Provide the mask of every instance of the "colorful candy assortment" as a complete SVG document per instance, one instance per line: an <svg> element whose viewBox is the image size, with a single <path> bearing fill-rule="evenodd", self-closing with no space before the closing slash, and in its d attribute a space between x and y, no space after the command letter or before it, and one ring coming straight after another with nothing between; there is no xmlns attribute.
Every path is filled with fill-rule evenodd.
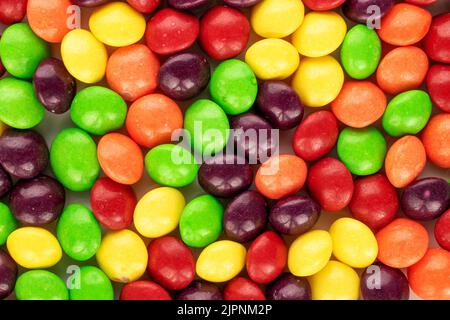
<svg viewBox="0 0 450 320"><path fill-rule="evenodd" d="M444 11L433 17L429 6L434 0L255 0L225 0L217 4L207 0L124 0L0 0L0 23L5 26L0 39L0 195L6 201L0 203L0 300L13 296L20 300L114 300L115 283L121 283L119 300L408 300L413 293L421 298L450 300L450 13ZM71 286L52 270L64 256L80 266ZM69 24L72 5L79 6L87 27ZM91 196L89 205L65 201L81 191ZM65 119L60 131L50 127L49 117ZM429 233L422 222L434 221L434 233ZM323 219L331 221L325 231L318 228ZM438 173L426 177L429 168Z"/></svg>

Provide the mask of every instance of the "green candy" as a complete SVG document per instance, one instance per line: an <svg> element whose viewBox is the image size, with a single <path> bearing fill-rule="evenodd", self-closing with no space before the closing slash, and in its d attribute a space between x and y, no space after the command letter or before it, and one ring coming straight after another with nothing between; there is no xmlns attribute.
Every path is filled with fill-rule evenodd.
<svg viewBox="0 0 450 320"><path fill-rule="evenodd" d="M394 97L388 105L382 119L383 129L390 135L396 137L408 134L417 134L425 127L429 120L432 110L432 103L429 95L425 91L419 90L412 90L410 91L404 92Z"/></svg>
<svg viewBox="0 0 450 320"><path fill-rule="evenodd" d="M0 246L3 246L6 242L7 239L9 235L10 234L17 228L18 224L15 218L10 210L8 206L1 202L0 203Z"/></svg>
<svg viewBox="0 0 450 320"><path fill-rule="evenodd" d="M189 246L198 248L207 246L217 240L222 231L222 223L224 210L222 204L217 199L210 195L202 195L192 200L185 206L180 219L180 234L183 241L185 243Z"/></svg>
<svg viewBox="0 0 450 320"><path fill-rule="evenodd" d="M70 111L71 119L77 126L90 133L96 135L103 135L107 133L121 128L124 124L127 113L127 105L121 96L108 88L97 86L93 86L84 89L77 93L71 105Z"/></svg>
<svg viewBox="0 0 450 320"><path fill-rule="evenodd" d="M27 23L16 23L5 29L0 41L0 56L3 64L8 73L16 77L26 79L32 78L35 71L41 61L50 56L50 49L48 44L33 33L30 27Z"/></svg>
<svg viewBox="0 0 450 320"><path fill-rule="evenodd" d="M50 161L53 172L60 182L68 189L72 191L85 191L91 189L97 178L100 172L100 166L97 157L97 148L95 142L87 133L80 129L76 128L65 128L55 138L51 146L50 153Z"/></svg>
<svg viewBox="0 0 450 320"><path fill-rule="evenodd" d="M79 282L74 284L73 288L69 288L70 300L114 300L114 291L111 282L104 272L98 268L93 266L84 266L80 268L78 276L79 278Z"/></svg>
<svg viewBox="0 0 450 320"><path fill-rule="evenodd" d="M45 109L36 97L34 89L32 84L26 81L17 79L10 77L8 77L0 80L0 120L11 127L19 129L29 129L39 124L42 120L45 113Z"/></svg>
<svg viewBox="0 0 450 320"><path fill-rule="evenodd" d="M210 92L214 101L222 107L227 114L232 115L236 115L244 113L252 107L256 99L258 90L258 86L256 77L251 68L244 62L236 59L232 59L220 63L216 68L211 78L210 87Z"/></svg>
<svg viewBox="0 0 450 320"><path fill-rule="evenodd" d="M69 300L69 293L63 280L53 273L45 270L32 270L24 273L18 277L15 287L15 292L17 300Z"/></svg>
<svg viewBox="0 0 450 320"><path fill-rule="evenodd" d="M223 150L228 141L230 125L227 116L219 106L211 100L201 99L192 104L186 111L184 121L184 126L190 135L190 142L193 147L203 155L212 155Z"/></svg>
<svg viewBox="0 0 450 320"><path fill-rule="evenodd" d="M65 253L74 260L81 261L85 261L91 258L96 254L101 242L101 227L91 211L83 205L71 204L65 208L57 224L57 237L60 244Z"/></svg>
<svg viewBox="0 0 450 320"><path fill-rule="evenodd" d="M341 61L345 70L349 76L355 79L363 79L367 78L373 74L377 68L380 60L382 51L381 42L375 30L371 29L366 26L361 24L358 24L349 30L344 39L341 49Z"/></svg>
<svg viewBox="0 0 450 320"><path fill-rule="evenodd" d="M153 180L159 184L172 187L183 187L192 183L196 178L199 167L193 155L186 149L180 146L169 144L163 144L165 145L160 145L150 150L145 157L145 166L148 173Z"/></svg>
<svg viewBox="0 0 450 320"><path fill-rule="evenodd" d="M337 144L337 152L340 159L347 167L352 174L363 176L370 175L379 171L383 166L387 148L386 141L380 131L373 127L369 127L362 129L346 128L340 133Z"/></svg>

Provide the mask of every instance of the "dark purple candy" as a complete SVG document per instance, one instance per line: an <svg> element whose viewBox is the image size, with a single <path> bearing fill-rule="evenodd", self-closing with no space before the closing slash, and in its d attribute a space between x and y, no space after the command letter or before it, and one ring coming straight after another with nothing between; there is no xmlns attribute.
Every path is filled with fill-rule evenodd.
<svg viewBox="0 0 450 320"><path fill-rule="evenodd" d="M48 224L56 220L63 210L65 202L65 191L62 185L56 180L47 176L40 176L31 180L26 180L18 182L14 187L10 196L10 204L11 210L17 220L25 224L34 225L43 225Z"/></svg>
<svg viewBox="0 0 450 320"><path fill-rule="evenodd" d="M361 292L363 300L409 300L410 291L407 278L401 270L389 267L380 263L375 263L368 267L363 273L361 279Z"/></svg>
<svg viewBox="0 0 450 320"><path fill-rule="evenodd" d="M223 300L223 297L220 288L214 284L205 281L199 280L194 280L188 287L184 289L177 295L176 299L179 300Z"/></svg>
<svg viewBox="0 0 450 320"><path fill-rule="evenodd" d="M268 285L266 289L266 298L269 300L311 300L311 289L309 284L306 278L297 277L289 273L284 273L273 282Z"/></svg>
<svg viewBox="0 0 450 320"><path fill-rule="evenodd" d="M37 176L48 166L49 158L49 152L45 141L40 134L32 130L20 130L9 128L3 134L0 138L0 163L8 173L18 178L29 179Z"/></svg>
<svg viewBox="0 0 450 320"><path fill-rule="evenodd" d="M95 7L103 4L108 2L110 0L71 0L71 1L74 5L78 5L84 7Z"/></svg>
<svg viewBox="0 0 450 320"><path fill-rule="evenodd" d="M0 300L4 299L10 295L14 289L15 284L17 276L17 264L13 260L4 250L0 249Z"/></svg>
<svg viewBox="0 0 450 320"><path fill-rule="evenodd" d="M369 22L378 20L386 14L392 7L394 3L394 0L347 0L343 5L343 13L347 18L356 22L366 24L370 18ZM371 10L372 8L376 8L377 11ZM371 8L369 7L374 6Z"/></svg>
<svg viewBox="0 0 450 320"><path fill-rule="evenodd" d="M40 101L49 112L60 114L64 113L69 110L72 101L76 92L76 81L69 73L60 59L50 58L41 62L37 68L33 78L36 95Z"/></svg>
<svg viewBox="0 0 450 320"><path fill-rule="evenodd" d="M168 0L168 4L173 7L177 9L184 10L190 10L197 9L203 6L211 3L211 0Z"/></svg>
<svg viewBox="0 0 450 320"><path fill-rule="evenodd" d="M252 6L262 1L260 0L224 0L224 3L229 5L231 6L243 8Z"/></svg>
<svg viewBox="0 0 450 320"><path fill-rule="evenodd" d="M270 211L269 220L274 229L283 234L294 235L299 235L308 231L316 224L321 212L321 208L319 204L308 196L299 195L297 196L292 196L278 201Z"/></svg>
<svg viewBox="0 0 450 320"><path fill-rule="evenodd" d="M450 205L450 184L444 179L435 177L431 177L418 180L406 187L403 192L401 199L401 206L404 213L410 218L418 220L432 220L438 217L445 212Z"/></svg>
<svg viewBox="0 0 450 320"><path fill-rule="evenodd" d="M12 186L12 181L8 173L1 167L0 168L0 197L2 197L7 193L9 192Z"/></svg>
<svg viewBox="0 0 450 320"><path fill-rule="evenodd" d="M243 243L247 242L255 238L263 231L267 224L267 205L265 199L257 191L249 190L232 199L226 208L223 219L225 232L229 239L232 240Z"/></svg>
<svg viewBox="0 0 450 320"><path fill-rule="evenodd" d="M261 114L276 128L283 130L291 129L297 126L302 120L304 113L304 107L297 93L289 86L285 83L280 81L267 81L260 85L256 104Z"/></svg>

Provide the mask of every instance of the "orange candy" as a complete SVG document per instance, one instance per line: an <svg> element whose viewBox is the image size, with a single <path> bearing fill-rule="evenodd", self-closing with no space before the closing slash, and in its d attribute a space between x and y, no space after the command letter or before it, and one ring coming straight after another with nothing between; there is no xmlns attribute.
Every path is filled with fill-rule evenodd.
<svg viewBox="0 0 450 320"><path fill-rule="evenodd" d="M409 282L412 289L420 298L428 300L450 300L450 252L440 248L430 248L422 259L417 263L409 268L407 273Z"/></svg>
<svg viewBox="0 0 450 320"><path fill-rule="evenodd" d="M134 101L143 96L154 92L157 87L157 79L160 66L160 63L157 57L147 46L140 44L136 44L130 46L117 49L111 56L108 62L106 72L106 76L109 86L123 97L127 101Z"/></svg>
<svg viewBox="0 0 450 320"><path fill-rule="evenodd" d="M28 22L31 28L36 35L48 42L55 43L60 43L64 37L70 30L67 25L71 22L76 22L77 17L75 16L76 12L68 12L68 8L73 5L70 0L28 0L27 13Z"/></svg>
<svg viewBox="0 0 450 320"><path fill-rule="evenodd" d="M161 94L150 94L139 99L134 102L129 109L126 121L126 126L129 133L133 140L139 144L146 147L151 148L158 145L171 142L172 133L176 130L182 128L183 124L183 117L182 112L176 103L169 98Z"/></svg>
<svg viewBox="0 0 450 320"><path fill-rule="evenodd" d="M432 117L423 132L422 137L422 141L425 147L426 152L429 159L435 164L440 167L448 169L450 168L450 113L442 113Z"/></svg>
<svg viewBox="0 0 450 320"><path fill-rule="evenodd" d="M377 121L384 113L387 104L385 95L376 85L368 81L347 81L336 99L331 104L332 111L339 120L348 126L356 128L363 128Z"/></svg>
<svg viewBox="0 0 450 320"><path fill-rule="evenodd" d="M138 145L128 137L122 134L116 133L109 133L111 134L104 135L99 142L97 152L100 165L107 176L111 179L119 183L127 185L134 184L140 180L142 176L144 167L144 162L142 152Z"/></svg>
<svg viewBox="0 0 450 320"><path fill-rule="evenodd" d="M427 10L411 4L399 3L401 4L394 5L390 11L381 19L381 29L378 30L378 34L384 42L397 46L405 46L414 44L422 40L427 33L430 27L432 19L431 13Z"/></svg>
<svg viewBox="0 0 450 320"><path fill-rule="evenodd" d="M398 47L389 52L380 62L376 75L378 84L383 91L390 94L394 94L418 88L424 80L427 73L429 64L427 56L423 50L417 47L411 46L406 47Z"/></svg>
<svg viewBox="0 0 450 320"><path fill-rule="evenodd" d="M299 157L292 155L279 155L271 158L258 169L255 180L256 186L259 192L268 198L277 200L293 194L299 191L304 185L307 175L307 167L304 161Z"/></svg>
<svg viewBox="0 0 450 320"><path fill-rule="evenodd" d="M391 184L398 188L403 188L416 179L422 172L426 164L426 154L425 149L420 139L414 136L404 136L392 145L387 154L385 161L385 166L386 174Z"/></svg>
<svg viewBox="0 0 450 320"><path fill-rule="evenodd" d="M406 268L418 262L425 254L428 248L429 239L427 230L420 224L412 220L403 218L400 218L395 220L379 231L376 235L379 249L378 256L378 260L387 265L394 268Z"/></svg>

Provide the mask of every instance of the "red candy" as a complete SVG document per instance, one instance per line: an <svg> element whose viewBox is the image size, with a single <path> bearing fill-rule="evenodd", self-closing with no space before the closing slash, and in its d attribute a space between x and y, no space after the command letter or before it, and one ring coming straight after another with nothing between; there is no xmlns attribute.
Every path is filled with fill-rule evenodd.
<svg viewBox="0 0 450 320"><path fill-rule="evenodd" d="M432 99L433 103L445 112L450 112L450 66L446 65L437 64L432 66L429 71L426 80L428 91Z"/></svg>
<svg viewBox="0 0 450 320"><path fill-rule="evenodd" d="M23 20L25 16L27 8L27 0L0 0L0 21L2 24L9 25Z"/></svg>
<svg viewBox="0 0 450 320"><path fill-rule="evenodd" d="M128 3L138 11L147 14L153 12L159 5L161 1L162 0L127 0Z"/></svg>
<svg viewBox="0 0 450 320"><path fill-rule="evenodd" d="M438 62L446 63L450 63L450 13L446 13L438 16L433 19L431 25L430 29L427 35L424 40L424 48L429 58Z"/></svg>
<svg viewBox="0 0 450 320"><path fill-rule="evenodd" d="M210 56L216 60L225 60L236 56L243 52L247 45L250 33L250 25L248 20L243 13L236 9L224 6L216 6L205 14L201 20L200 35L200 44L207 53Z"/></svg>
<svg viewBox="0 0 450 320"><path fill-rule="evenodd" d="M245 278L241 277L237 277L232 280L228 283L224 289L224 300L265 300L264 294L257 284Z"/></svg>
<svg viewBox="0 0 450 320"><path fill-rule="evenodd" d="M303 3L310 9L314 11L325 11L333 9L338 7L346 1L344 0L303 0Z"/></svg>
<svg viewBox="0 0 450 320"><path fill-rule="evenodd" d="M151 277L166 288L172 290L181 290L188 286L194 278L195 274L195 262L191 251L182 241L174 237L168 236L167 236L153 240L149 245L148 250L149 259L148 264L148 272Z"/></svg>
<svg viewBox="0 0 450 320"><path fill-rule="evenodd" d="M404 1L412 4L421 5L426 5L431 4L437 1L438 0L406 0Z"/></svg>
<svg viewBox="0 0 450 320"><path fill-rule="evenodd" d="M172 300L172 299L167 291L156 283L149 281L142 280L126 284L122 289L120 296L120 300Z"/></svg>
<svg viewBox="0 0 450 320"><path fill-rule="evenodd" d="M450 209L449 209L437 220L434 231L436 240L441 247L449 251L450 251Z"/></svg>

